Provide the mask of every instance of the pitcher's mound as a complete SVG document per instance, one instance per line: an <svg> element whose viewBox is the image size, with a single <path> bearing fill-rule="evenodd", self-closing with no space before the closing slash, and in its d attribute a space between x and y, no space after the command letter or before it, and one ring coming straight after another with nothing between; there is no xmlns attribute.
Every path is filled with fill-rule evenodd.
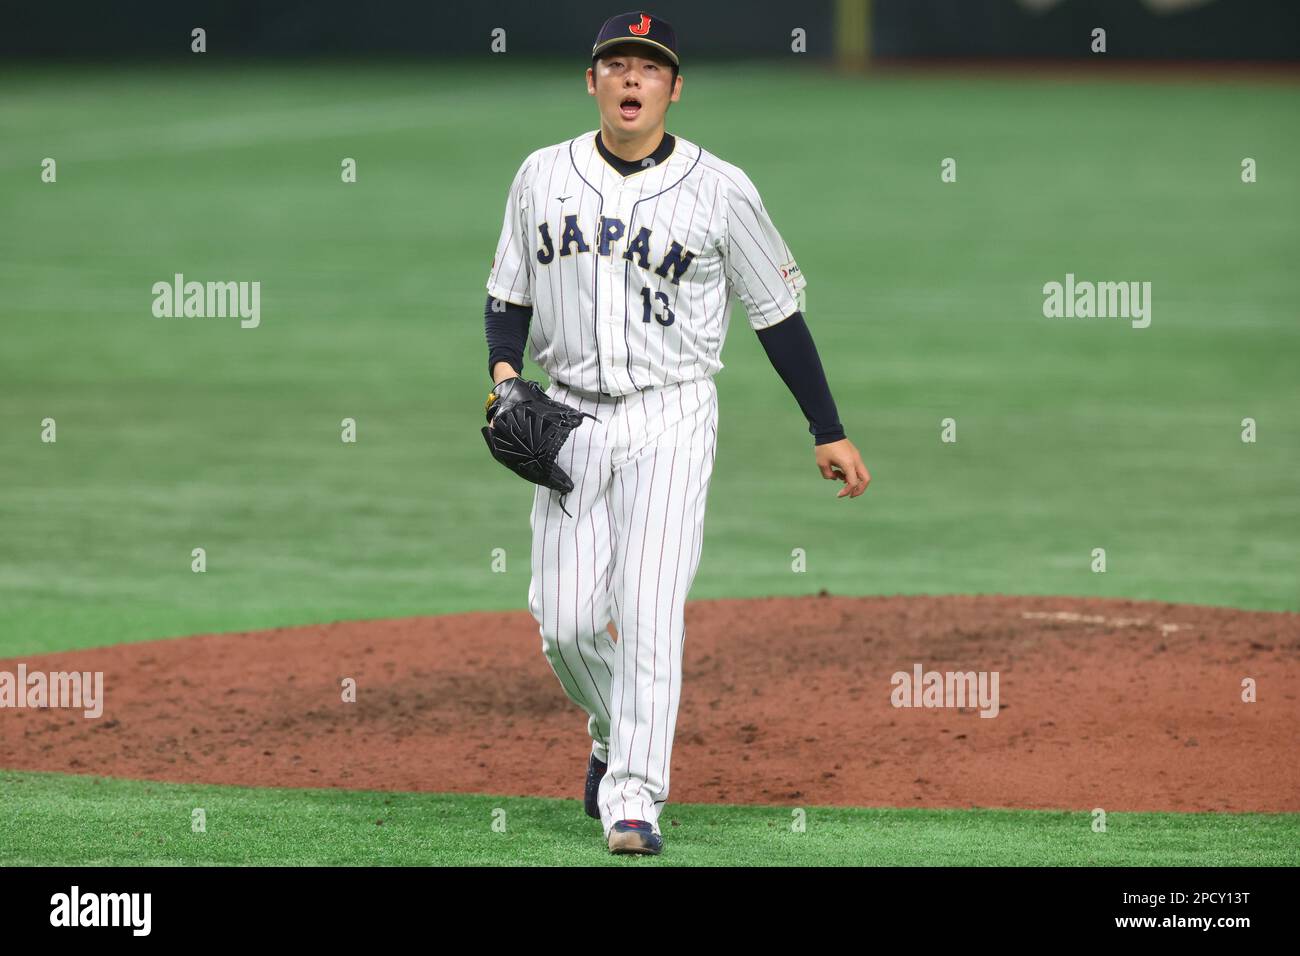
<svg viewBox="0 0 1300 956"><path fill-rule="evenodd" d="M1295 759L1300 713L1300 615L1117 600L987 596L857 598L820 596L699 602L688 605L683 686L672 765L672 801L825 805L1211 811L1300 811L1300 762ZM0 709L0 767L190 782L580 797L588 746L585 716L567 700L542 654L535 622L525 611L347 623L149 642L0 662L0 671L104 671L105 709L97 720L69 710ZM924 673L983 672L985 696L963 707L894 707L896 672L911 686L917 666ZM344 680L356 680L356 702L342 700Z"/></svg>

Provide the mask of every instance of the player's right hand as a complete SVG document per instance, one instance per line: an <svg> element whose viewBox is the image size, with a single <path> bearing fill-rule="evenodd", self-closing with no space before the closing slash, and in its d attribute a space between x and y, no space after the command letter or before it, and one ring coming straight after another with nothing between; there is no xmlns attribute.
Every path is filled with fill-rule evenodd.
<svg viewBox="0 0 1300 956"><path fill-rule="evenodd" d="M510 363L505 361L498 361L493 367L492 372L494 385L499 384L506 379L519 377L519 375Z"/></svg>
<svg viewBox="0 0 1300 956"><path fill-rule="evenodd" d="M493 369L494 387L509 379L519 377L510 364L506 362L497 362ZM487 427L491 428L495 422L489 421Z"/></svg>

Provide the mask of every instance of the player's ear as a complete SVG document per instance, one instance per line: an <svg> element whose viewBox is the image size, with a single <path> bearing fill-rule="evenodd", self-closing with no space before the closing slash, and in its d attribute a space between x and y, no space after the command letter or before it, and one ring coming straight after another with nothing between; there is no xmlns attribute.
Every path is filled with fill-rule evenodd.
<svg viewBox="0 0 1300 956"><path fill-rule="evenodd" d="M595 75L592 68L588 68L586 72L587 86L589 95L593 95L596 93L595 82Z"/></svg>
<svg viewBox="0 0 1300 956"><path fill-rule="evenodd" d="M679 101L681 93L682 83L682 77L679 73L675 82L673 91L670 97L670 101L674 102Z"/></svg>

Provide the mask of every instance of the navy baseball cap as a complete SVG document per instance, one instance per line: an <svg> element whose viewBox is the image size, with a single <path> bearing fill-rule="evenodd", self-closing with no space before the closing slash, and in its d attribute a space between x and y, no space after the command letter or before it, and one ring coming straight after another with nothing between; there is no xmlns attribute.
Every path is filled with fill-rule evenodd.
<svg viewBox="0 0 1300 956"><path fill-rule="evenodd" d="M674 66L679 66L675 29L666 21L642 12L631 12L610 17L601 27L592 50L593 61L600 55L602 50L624 43L644 44L654 48L670 59Z"/></svg>

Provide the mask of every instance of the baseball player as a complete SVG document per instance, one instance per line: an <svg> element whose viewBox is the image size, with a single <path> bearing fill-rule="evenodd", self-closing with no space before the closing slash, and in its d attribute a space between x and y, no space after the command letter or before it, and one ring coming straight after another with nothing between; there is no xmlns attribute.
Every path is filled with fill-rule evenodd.
<svg viewBox="0 0 1300 956"><path fill-rule="evenodd" d="M658 854L663 844L658 822L669 793L670 764L681 685L685 603L700 561L705 507L717 443L718 401L714 382L735 294L773 365L808 419L817 466L824 478L844 482L836 497L859 497L871 479L858 451L846 437L800 306L806 279L770 218L753 183L740 168L664 128L669 105L680 100L683 83L674 28L651 14L636 12L611 17L599 29L585 82L599 110L599 128L529 154L508 191L503 227L486 286L485 322L493 387L484 434L493 454L535 481L529 608L539 624L543 651L568 697L586 712L591 743L584 802L586 813L601 820L607 847L614 853ZM493 445L505 437L506 410L534 409L535 418L510 419L522 449L510 460ZM551 380L546 390L522 378L524 348ZM552 441L546 423L565 420Z"/></svg>

